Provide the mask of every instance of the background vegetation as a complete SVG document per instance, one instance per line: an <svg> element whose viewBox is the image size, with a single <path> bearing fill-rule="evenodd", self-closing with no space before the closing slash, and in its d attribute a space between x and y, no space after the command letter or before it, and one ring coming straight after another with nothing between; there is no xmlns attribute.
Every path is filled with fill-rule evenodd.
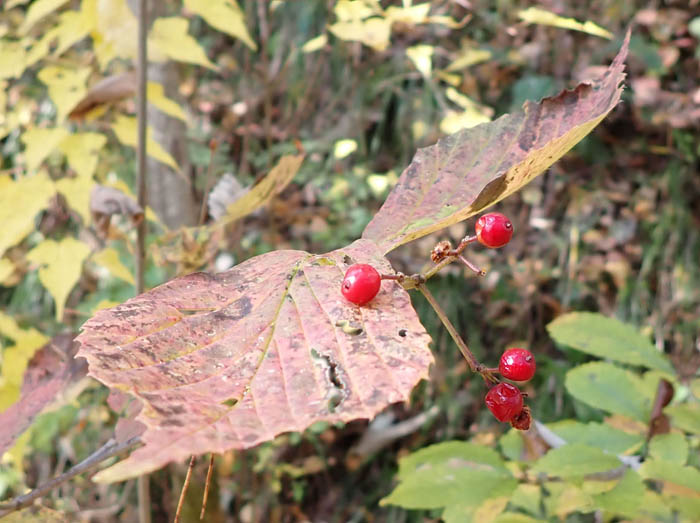
<svg viewBox="0 0 700 523"><path fill-rule="evenodd" d="M432 289L479 358L494 365L506 345L528 346L538 357L538 375L527 387L534 416L545 422L568 418L601 420L600 413L571 398L564 389L564 372L587 357L555 345L544 327L562 313L573 310L597 311L638 326L670 357L682 383L691 384L700 367L700 181L698 174L700 21L697 1L639 2L604 0L589 3L543 2L536 6L606 28L614 38L524 21L518 13L536 4L523 1L435 1L426 15L400 2L287 1L240 1L244 29L219 32L185 2L160 2L152 19L187 20L164 28L148 49L165 60L148 75L165 88L151 92L161 117L153 114L154 139L164 144L150 175L163 181L168 200L145 214L150 225L148 287L195 269L218 271L267 250L291 248L323 253L356 239L416 150L461 127L486 121L597 74L618 49L625 27L634 22L624 102L584 141L540 178L498 206L514 221L516 233L510 245L499 252L476 250L469 257L490 273L477 279L456 265L433 282ZM128 93L79 119L68 114L102 78L127 72L134 66L125 1L6 1L0 16L0 215L7 227L0 235L0 334L3 340L0 410L18 398L24 371L37 349L56 335L75 332L96 309L133 296L133 248L135 232L130 219L117 216L104 228L99 225L100 212L90 214L90 194L96 184L134 192L134 100ZM432 521L441 514L378 505L394 488L397 458L434 442L462 438L492 445L504 430L482 407L483 386L470 375L457 349L425 302L417 295L413 302L432 335L436 361L431 380L419 385L410 404L391 407L371 428L430 413L416 430L367 455L356 452L369 423L361 421L282 436L253 450L217 456L207 521ZM107 404L107 389L87 378L76 380L3 457L0 467L0 497L9 498L71 467L112 435L117 415ZM293 182L264 208L216 232L178 228L197 224L200 203L211 192L209 223L216 219L217 197L226 205L272 168L282 155L303 151L307 156ZM81 477L53 492L42 504L84 521L135 521L135 482L99 486ZM154 521L172 520L187 464L175 464L150 476ZM398 271L419 272L437 239L460 239L474 224L468 222L400 248L389 257ZM208 462L197 461L182 520L197 519ZM364 11L378 4L384 9L373 23ZM572 510L570 521L593 518ZM690 446L697 461L697 435Z"/></svg>

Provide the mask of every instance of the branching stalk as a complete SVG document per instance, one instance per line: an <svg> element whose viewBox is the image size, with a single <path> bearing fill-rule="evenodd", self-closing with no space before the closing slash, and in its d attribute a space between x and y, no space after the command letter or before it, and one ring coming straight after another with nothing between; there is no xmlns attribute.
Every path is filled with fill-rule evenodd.
<svg viewBox="0 0 700 523"><path fill-rule="evenodd" d="M493 375L489 369L479 363L478 361L459 334L456 329L439 303L423 282L416 287L425 297L432 307L446 328L462 354L466 360L469 367L472 372L479 373L487 383L498 383L499 380Z"/></svg>

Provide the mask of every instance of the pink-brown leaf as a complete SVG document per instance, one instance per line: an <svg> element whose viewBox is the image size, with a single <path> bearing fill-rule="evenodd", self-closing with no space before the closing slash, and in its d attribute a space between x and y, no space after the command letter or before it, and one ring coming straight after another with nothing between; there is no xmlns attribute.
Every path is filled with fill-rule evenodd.
<svg viewBox="0 0 700 523"><path fill-rule="evenodd" d="M381 209L363 232L363 238L375 241L385 253L401 245L468 218L516 191L546 170L592 130L618 103L622 90L621 83L625 77L624 66L630 36L629 31L618 54L602 77L590 84L580 84L574 89L537 102L527 102L521 112L505 115L498 119L445 137L432 146L420 149L402 175Z"/></svg>
<svg viewBox="0 0 700 523"><path fill-rule="evenodd" d="M84 360L73 360L78 344L74 342L74 334L59 334L53 338L34 355L24 374L23 379L20 399L0 414L0 455L10 448L21 434L27 429L46 406L55 402L72 384L76 383L86 375L87 369Z"/></svg>
<svg viewBox="0 0 700 523"><path fill-rule="evenodd" d="M360 308L343 299L340 289L345 270L353 263L369 263L385 274L392 270L373 242L361 240L347 247L321 256L298 251L277 251L253 258L226 272L215 275L196 273L169 282L112 309L100 311L82 327L80 355L88 360L90 374L107 385L130 393L141 401L144 407L136 419L145 425L144 445L126 460L99 474L99 480L113 481L135 476L191 455L253 446L284 432L301 431L317 421L344 421L372 417L390 403L406 400L413 386L427 375L432 356L428 347L430 339L411 305L407 292L394 281L384 281L376 299Z"/></svg>

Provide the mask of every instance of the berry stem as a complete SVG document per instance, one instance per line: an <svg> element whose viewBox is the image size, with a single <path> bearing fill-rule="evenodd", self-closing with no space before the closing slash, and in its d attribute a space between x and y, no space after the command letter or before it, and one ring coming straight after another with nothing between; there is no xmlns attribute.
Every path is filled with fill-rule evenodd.
<svg viewBox="0 0 700 523"><path fill-rule="evenodd" d="M460 242L454 250L450 252L445 259L438 263L425 273L422 275L425 280L429 279L446 266L455 261L465 248L470 244L477 241L477 236L466 235Z"/></svg>
<svg viewBox="0 0 700 523"><path fill-rule="evenodd" d="M425 284L421 283L416 287L424 296L433 308L440 319L445 326L454 341L460 350L466 361L471 371L478 373L483 377L487 384L498 383L499 381L491 372L488 368L480 364L461 337L452 323L434 296L429 290Z"/></svg>
<svg viewBox="0 0 700 523"><path fill-rule="evenodd" d="M458 259L463 263L471 270L475 273L480 276L484 276L486 275L486 271L478 267L465 258L462 254L458 254Z"/></svg>

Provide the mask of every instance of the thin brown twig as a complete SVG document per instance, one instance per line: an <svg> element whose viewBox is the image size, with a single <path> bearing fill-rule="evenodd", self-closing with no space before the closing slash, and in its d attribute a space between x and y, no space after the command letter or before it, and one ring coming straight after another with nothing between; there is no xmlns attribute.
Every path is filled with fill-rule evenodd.
<svg viewBox="0 0 700 523"><path fill-rule="evenodd" d="M498 383L499 380L493 375L489 369L481 365L463 340L439 303L423 282L416 287L424 296L433 308L440 319L457 345L465 359L471 371L480 374L487 383Z"/></svg>
<svg viewBox="0 0 700 523"><path fill-rule="evenodd" d="M205 515L208 498L214 464L214 453L211 453L210 460L205 483L205 488L203 496L201 512L200 513L200 520L203 520Z"/></svg>
<svg viewBox="0 0 700 523"><path fill-rule="evenodd" d="M147 111L147 71L148 65L147 42L147 21L148 17L147 0L139 0L138 22L137 105L138 146L137 153L137 183L138 203L144 211L147 207ZM147 232L147 220L143 219L140 223L137 230L136 263L136 294L142 294L145 289L145 240ZM137 481L139 523L151 523L149 479L147 475L140 475Z"/></svg>
<svg viewBox="0 0 700 523"><path fill-rule="evenodd" d="M177 507L176 512L174 519L174 523L180 523L181 512L184 502L185 496L191 480L192 471L194 466L196 456L192 455L189 463L188 468L183 486L181 492Z"/></svg>
<svg viewBox="0 0 700 523"><path fill-rule="evenodd" d="M111 439L100 448L82 461L67 471L29 492L13 499L6 503L0 504L0 518L1 518L13 512L29 506L36 500L44 496L54 489L67 482L76 476L92 470L104 461L125 451L141 444L140 436L136 436L126 441L119 444L115 439Z"/></svg>

